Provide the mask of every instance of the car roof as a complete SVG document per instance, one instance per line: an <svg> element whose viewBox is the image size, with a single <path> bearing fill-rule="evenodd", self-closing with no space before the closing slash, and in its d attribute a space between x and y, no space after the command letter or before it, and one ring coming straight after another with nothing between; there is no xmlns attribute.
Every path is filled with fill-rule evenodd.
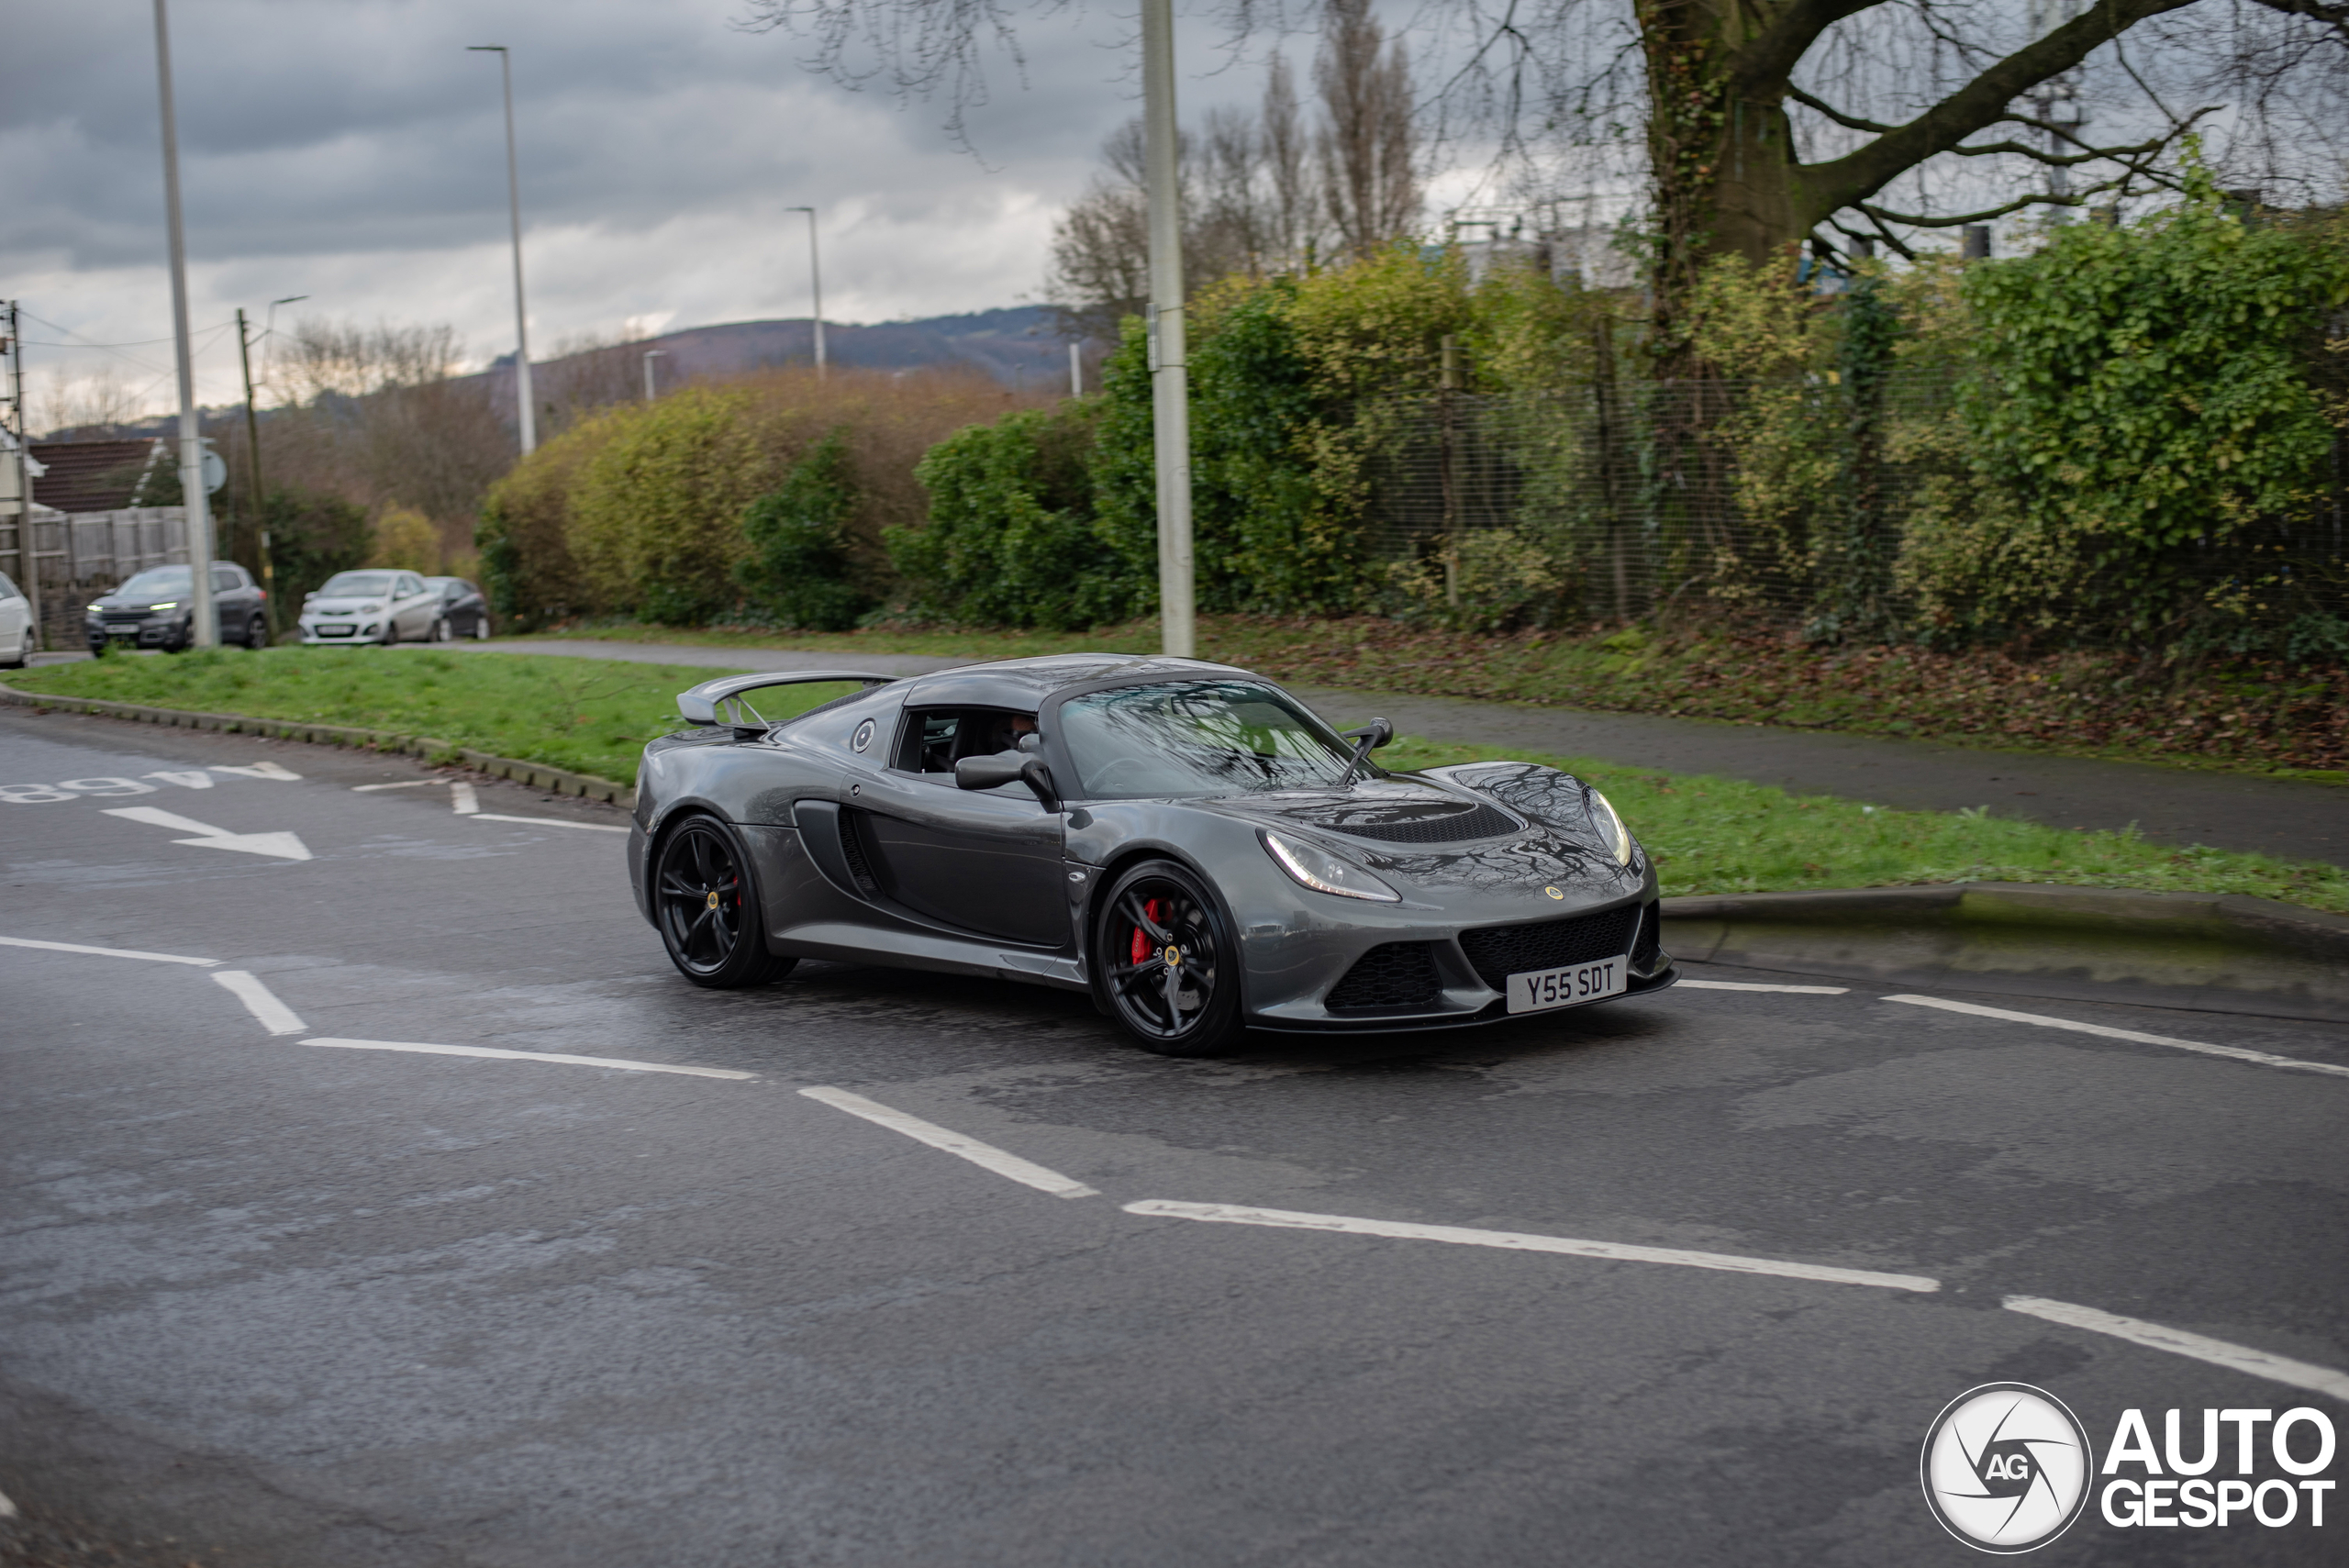
<svg viewBox="0 0 2349 1568"><path fill-rule="evenodd" d="M1149 683L1187 678L1233 677L1261 679L1237 667L1198 660L1101 651L1038 656L956 668L913 678L904 684L904 703L908 707L963 706L1034 712L1054 695L1073 688Z"/></svg>

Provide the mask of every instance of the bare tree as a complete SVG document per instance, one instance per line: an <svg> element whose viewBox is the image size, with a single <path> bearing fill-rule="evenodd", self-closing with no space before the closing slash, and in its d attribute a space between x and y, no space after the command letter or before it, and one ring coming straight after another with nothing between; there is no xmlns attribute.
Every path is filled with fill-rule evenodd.
<svg viewBox="0 0 2349 1568"><path fill-rule="evenodd" d="M49 439L96 439L110 437L144 417L141 397L113 365L103 364L84 373L59 373L48 379L40 388L33 426L46 432Z"/></svg>
<svg viewBox="0 0 2349 1568"><path fill-rule="evenodd" d="M1316 261L1322 234L1318 185L1312 158L1312 140L1303 120L1291 71L1285 58L1275 53L1271 61L1260 120L1259 141L1269 198L1267 216L1273 251L1286 267L1310 266Z"/></svg>
<svg viewBox="0 0 2349 1568"><path fill-rule="evenodd" d="M1103 168L1055 224L1047 291L1059 306L1065 332L1114 340L1120 319L1144 311L1149 293L1147 204L1143 184L1143 121L1138 116L1119 128L1102 145ZM1178 178L1188 173L1188 138L1178 142ZM1186 264L1186 277L1197 278Z"/></svg>
<svg viewBox="0 0 2349 1568"><path fill-rule="evenodd" d="M1355 257L1366 256L1412 231L1421 208L1408 63L1402 41L1386 46L1382 27L1370 13L1370 0L1328 0L1321 48L1315 63L1315 77L1326 120L1316 141L1329 215L1345 249Z"/></svg>

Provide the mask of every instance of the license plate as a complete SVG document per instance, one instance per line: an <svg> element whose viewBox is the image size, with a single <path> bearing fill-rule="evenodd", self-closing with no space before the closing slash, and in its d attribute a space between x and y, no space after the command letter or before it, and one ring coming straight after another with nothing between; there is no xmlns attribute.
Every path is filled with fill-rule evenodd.
<svg viewBox="0 0 2349 1568"><path fill-rule="evenodd" d="M316 635L322 637L348 637L353 634L355 628L345 625L328 625L316 628Z"/></svg>
<svg viewBox="0 0 2349 1568"><path fill-rule="evenodd" d="M1593 1002L1625 993L1628 985L1628 954L1620 957L1549 970L1514 973L1508 978L1508 1011L1511 1014L1542 1011Z"/></svg>

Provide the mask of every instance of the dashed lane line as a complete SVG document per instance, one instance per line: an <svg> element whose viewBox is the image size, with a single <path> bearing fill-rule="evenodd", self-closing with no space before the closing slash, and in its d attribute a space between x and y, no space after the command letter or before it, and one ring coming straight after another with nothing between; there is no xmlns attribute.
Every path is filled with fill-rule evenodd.
<svg viewBox="0 0 2349 1568"><path fill-rule="evenodd" d="M964 1160L1010 1180L1065 1199L1100 1195L1097 1189L999 1149L843 1090L819 1086L800 1089L799 1094Z"/></svg>
<svg viewBox="0 0 2349 1568"><path fill-rule="evenodd" d="M1211 1222L1469 1245L1498 1249L1671 1265L1924 1293L1939 1291L1941 1282L1930 1277L1872 1272L1776 1260L1550 1236L1276 1210L1239 1206L1148 1200L1122 1206L1127 1213Z"/></svg>
<svg viewBox="0 0 2349 1568"><path fill-rule="evenodd" d="M456 814L470 816L479 814L480 808L476 789L471 783L461 780L451 781L452 809Z"/></svg>
<svg viewBox="0 0 2349 1568"><path fill-rule="evenodd" d="M306 1033L307 1027L264 983L250 973L239 970L224 970L214 973L211 978L236 996L272 1035L280 1036Z"/></svg>
<svg viewBox="0 0 2349 1568"><path fill-rule="evenodd" d="M2198 1041L2091 1023L1916 995L1892 995L1882 1000L2136 1042L2169 1047L2260 1065L2349 1077L2349 1065L2314 1062L2237 1047Z"/></svg>
<svg viewBox="0 0 2349 1568"><path fill-rule="evenodd" d="M1837 995L1849 994L1849 987L1736 982L1682 978L1675 983L1675 988L1807 995Z"/></svg>
<svg viewBox="0 0 2349 1568"><path fill-rule="evenodd" d="M2349 1373L2276 1355L2208 1337L2069 1303L2028 1296L2008 1296L2001 1302L2006 1309L2206 1362L2349 1402Z"/></svg>
<svg viewBox="0 0 2349 1568"><path fill-rule="evenodd" d="M445 782L438 779L424 778L352 786L352 793L367 793L430 785Z"/></svg>
<svg viewBox="0 0 2349 1568"><path fill-rule="evenodd" d="M740 1071L563 1053L529 1051L495 1048L454 1046L423 1042L394 1041L320 1037L301 1040L305 1046L477 1058L674 1074L738 1081L756 1081L760 1074Z"/></svg>
<svg viewBox="0 0 2349 1568"><path fill-rule="evenodd" d="M217 966L222 960L28 939L0 937L0 945L29 949L206 967Z"/></svg>
<svg viewBox="0 0 2349 1568"><path fill-rule="evenodd" d="M539 826L549 826L602 831L626 833L629 829L627 826L480 812L475 814L476 820L523 823Z"/></svg>

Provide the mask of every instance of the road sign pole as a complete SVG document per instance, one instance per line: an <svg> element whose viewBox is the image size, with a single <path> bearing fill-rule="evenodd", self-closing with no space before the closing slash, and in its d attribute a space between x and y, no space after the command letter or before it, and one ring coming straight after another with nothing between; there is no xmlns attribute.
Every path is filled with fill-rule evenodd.
<svg viewBox="0 0 2349 1568"><path fill-rule="evenodd" d="M1171 0L1141 0L1150 286L1148 329L1152 396L1163 646L1166 655L1196 657L1194 562L1186 361Z"/></svg>
<svg viewBox="0 0 2349 1568"><path fill-rule="evenodd" d="M195 647L213 647L218 644L217 616L211 584L212 538L195 389L185 273L184 229L176 142L175 109L165 0L154 0L171 287L173 300L180 409L178 426L179 467L192 579L193 614L191 638Z"/></svg>

